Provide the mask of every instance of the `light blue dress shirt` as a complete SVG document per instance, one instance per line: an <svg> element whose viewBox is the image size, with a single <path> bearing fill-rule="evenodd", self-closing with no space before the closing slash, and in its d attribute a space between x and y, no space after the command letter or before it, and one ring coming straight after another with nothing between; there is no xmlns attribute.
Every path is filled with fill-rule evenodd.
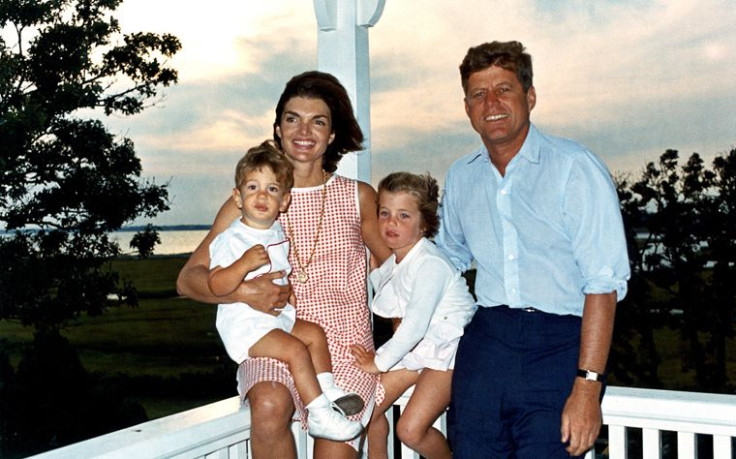
<svg viewBox="0 0 736 459"><path fill-rule="evenodd" d="M445 190L440 209L441 225L436 242L460 271L468 270L475 260L477 270L475 292L479 306L506 305L517 308L530 307L556 314L582 316L585 295L616 292L618 301L624 298L630 273L626 244L618 198L611 176L604 164L582 145L569 140L544 135L532 125L520 152L508 163L504 177L492 164L485 146L455 161L446 175Z"/></svg>

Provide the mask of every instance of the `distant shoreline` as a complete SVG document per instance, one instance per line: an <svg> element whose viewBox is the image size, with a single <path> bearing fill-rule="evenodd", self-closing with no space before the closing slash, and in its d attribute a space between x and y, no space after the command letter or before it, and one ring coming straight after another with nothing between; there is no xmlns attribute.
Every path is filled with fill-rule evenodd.
<svg viewBox="0 0 736 459"><path fill-rule="evenodd" d="M163 226L153 225L154 229L161 232L168 231L192 231L209 230L212 225L198 224L184 224L182 225L161 225ZM128 226L111 232L138 232L145 229L147 225L136 225L134 226ZM0 234L12 234L16 231L8 231L4 228L0 230ZM22 232L33 232L38 231L37 229L23 229Z"/></svg>
<svg viewBox="0 0 736 459"><path fill-rule="evenodd" d="M186 231L209 230L212 225L196 224L186 224L182 225L165 225L161 226L153 225L154 229L158 231ZM116 232L137 232L145 229L147 227L144 225L138 225L134 226L130 226L121 228Z"/></svg>

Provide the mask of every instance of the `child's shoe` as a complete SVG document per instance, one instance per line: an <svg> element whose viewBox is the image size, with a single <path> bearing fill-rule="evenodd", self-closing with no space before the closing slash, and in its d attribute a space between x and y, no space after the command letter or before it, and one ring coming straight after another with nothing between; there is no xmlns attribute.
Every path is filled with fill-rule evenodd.
<svg viewBox="0 0 736 459"><path fill-rule="evenodd" d="M336 411L344 416L350 416L358 413L364 408L364 403L361 397L355 393L349 393L332 400L329 396L332 402L332 408Z"/></svg>
<svg viewBox="0 0 736 459"><path fill-rule="evenodd" d="M362 432L363 428L361 422L349 420L336 411L333 410L331 404L323 394L313 401L307 406L308 414L307 422L308 428L308 432L311 436L336 441L346 441L357 437Z"/></svg>
<svg viewBox="0 0 736 459"><path fill-rule="evenodd" d="M364 402L357 393L347 393L335 384L333 374L325 372L317 375L318 382L324 394L333 404L333 408L344 416L350 416L358 413L364 408Z"/></svg>

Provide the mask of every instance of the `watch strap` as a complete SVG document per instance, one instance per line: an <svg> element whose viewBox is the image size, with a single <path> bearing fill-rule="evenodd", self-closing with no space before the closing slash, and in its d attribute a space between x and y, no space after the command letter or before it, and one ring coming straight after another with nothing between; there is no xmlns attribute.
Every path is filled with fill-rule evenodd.
<svg viewBox="0 0 736 459"><path fill-rule="evenodd" d="M578 369L576 375L588 381L592 381L603 382L604 380L604 375L590 370L582 369Z"/></svg>

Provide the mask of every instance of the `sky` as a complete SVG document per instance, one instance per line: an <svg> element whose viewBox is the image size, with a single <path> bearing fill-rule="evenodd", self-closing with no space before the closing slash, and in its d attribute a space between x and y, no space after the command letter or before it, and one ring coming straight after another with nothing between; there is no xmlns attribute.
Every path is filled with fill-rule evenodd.
<svg viewBox="0 0 736 459"><path fill-rule="evenodd" d="M488 41L520 40L532 56L537 102L530 119L545 133L575 139L602 158L614 175L637 174L669 148L678 150L682 159L697 151L707 160L736 148L736 12L732 0L456 0L386 0L382 17L370 31L372 185L392 171L428 172L443 182L446 170L455 159L480 147L480 139L472 129L464 111L458 66L469 47ZM317 67L317 22L311 0L210 0L206 2L182 2L178 0L126 0L116 13L124 32L146 31L175 34L184 47L169 63L179 71L179 84L162 91L163 97L155 106L138 115L105 119L112 132L132 139L143 164L143 176L169 185L171 209L154 220L157 225L210 224L221 204L231 193L235 163L248 148L271 136L275 104L289 77Z"/></svg>

